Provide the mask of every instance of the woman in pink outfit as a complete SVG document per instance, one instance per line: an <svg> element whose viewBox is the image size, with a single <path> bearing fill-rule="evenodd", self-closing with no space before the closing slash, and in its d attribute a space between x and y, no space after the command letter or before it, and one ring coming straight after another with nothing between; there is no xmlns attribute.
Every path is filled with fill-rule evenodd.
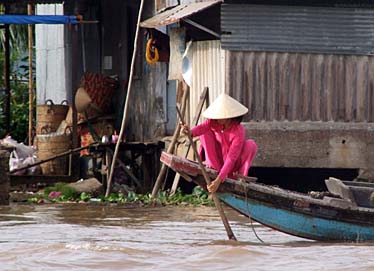
<svg viewBox="0 0 374 271"><path fill-rule="evenodd" d="M200 136L200 154L205 160L207 166L216 169L219 173L215 180L208 186L208 191L212 193L216 192L220 184L228 177L233 177L235 172L236 173L246 176L257 151L257 146L253 140L246 140L244 127L240 123L243 117L249 110L236 100L226 94L222 94L203 112L203 116L208 120L190 130L192 137ZM182 131L187 133L189 129L185 124Z"/></svg>

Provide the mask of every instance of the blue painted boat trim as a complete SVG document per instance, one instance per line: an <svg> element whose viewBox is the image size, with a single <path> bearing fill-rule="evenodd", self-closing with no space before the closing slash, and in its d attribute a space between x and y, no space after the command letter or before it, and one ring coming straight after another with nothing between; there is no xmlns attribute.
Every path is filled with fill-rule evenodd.
<svg viewBox="0 0 374 271"><path fill-rule="evenodd" d="M334 220L330 220L311 216L305 214L277 208L257 201L249 198L247 200L228 193L220 193L216 195L225 203L246 216L249 216L256 221L262 224L283 232L305 238L316 240L325 240L354 241L358 242L365 241L370 241L374 240L374 226L365 226L344 222Z"/></svg>

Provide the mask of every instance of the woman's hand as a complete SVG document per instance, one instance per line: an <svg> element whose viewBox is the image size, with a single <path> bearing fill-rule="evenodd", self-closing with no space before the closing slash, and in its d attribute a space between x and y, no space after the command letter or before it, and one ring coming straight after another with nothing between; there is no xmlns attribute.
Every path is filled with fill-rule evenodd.
<svg viewBox="0 0 374 271"><path fill-rule="evenodd" d="M181 121L179 124L181 128L182 133L186 134L190 133L190 129L188 125L187 124L183 124Z"/></svg>
<svg viewBox="0 0 374 271"><path fill-rule="evenodd" d="M214 193L218 190L220 183L221 185L222 180L221 178L217 176L217 178L208 185L207 188L210 193Z"/></svg>

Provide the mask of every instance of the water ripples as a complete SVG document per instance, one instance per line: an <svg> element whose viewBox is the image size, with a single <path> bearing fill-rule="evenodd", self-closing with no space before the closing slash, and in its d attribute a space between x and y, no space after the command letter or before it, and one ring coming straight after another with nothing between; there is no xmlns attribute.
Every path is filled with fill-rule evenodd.
<svg viewBox="0 0 374 271"><path fill-rule="evenodd" d="M311 241L283 234L249 221L233 211L226 210L232 228L239 242L227 240L226 233L216 210L210 207L198 207L126 208L126 206L108 205L63 204L61 205L17 205L0 208L0 270L70 270L174 270L249 270L253 271L284 270L337 270L341 271L360 270L374 270L374 262L372 255L373 244L369 243L360 244L350 243L324 243ZM261 243L256 237L254 231L265 242Z"/></svg>

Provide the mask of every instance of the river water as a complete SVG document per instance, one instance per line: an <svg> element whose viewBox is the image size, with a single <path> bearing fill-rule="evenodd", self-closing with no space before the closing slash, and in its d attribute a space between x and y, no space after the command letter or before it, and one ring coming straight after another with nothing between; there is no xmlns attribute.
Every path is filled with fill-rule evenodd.
<svg viewBox="0 0 374 271"><path fill-rule="evenodd" d="M229 209L225 209L233 231L239 242L229 241L217 211L214 207L163 207L151 208L116 205L83 204L19 205L0 207L0 270L111 270L252 270L337 270L341 271L356 270L374 270L373 244L367 243L324 243L307 240L283 234L255 223Z"/></svg>

